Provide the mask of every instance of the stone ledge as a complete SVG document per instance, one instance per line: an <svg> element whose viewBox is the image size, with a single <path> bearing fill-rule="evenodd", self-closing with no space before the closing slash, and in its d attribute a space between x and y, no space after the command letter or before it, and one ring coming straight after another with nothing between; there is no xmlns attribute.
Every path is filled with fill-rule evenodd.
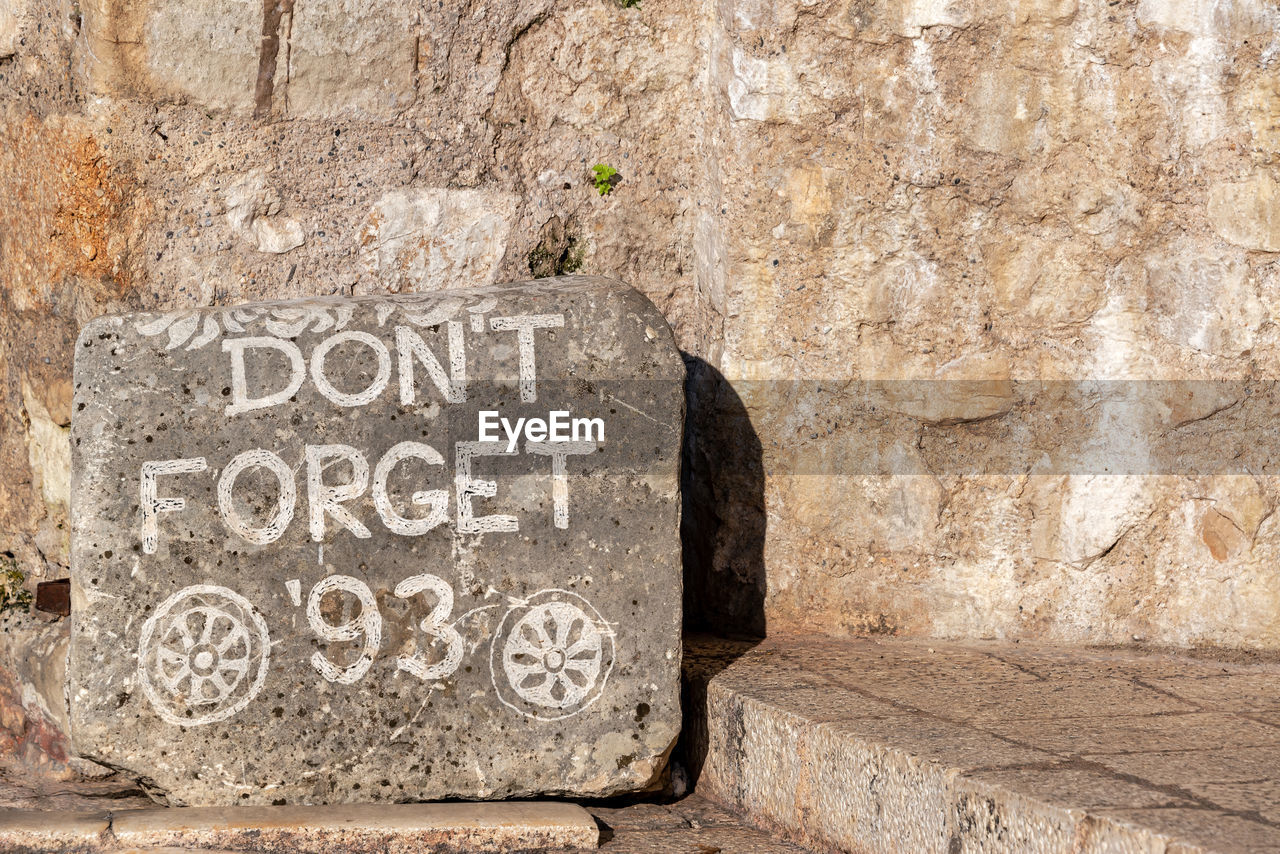
<svg viewBox="0 0 1280 854"><path fill-rule="evenodd" d="M686 645L689 753L698 791L811 848L849 851L986 852L1227 852L1280 850L1280 667L1122 650L1068 649L999 644L776 638L754 645L692 638Z"/></svg>
<svg viewBox="0 0 1280 854"><path fill-rule="evenodd" d="M490 852L595 849L600 839L597 823L585 809L574 804L546 802L506 802L396 805L300 806L225 808L183 808L131 810L110 814L17 810L0 811L0 850L29 852L98 851L159 851L180 849L244 851L282 851L319 854L366 851L393 854L413 852Z"/></svg>
<svg viewBox="0 0 1280 854"><path fill-rule="evenodd" d="M106 812L83 812L58 810L40 811L16 809L0 809L0 850L24 852L80 852L97 851L109 843L110 814Z"/></svg>

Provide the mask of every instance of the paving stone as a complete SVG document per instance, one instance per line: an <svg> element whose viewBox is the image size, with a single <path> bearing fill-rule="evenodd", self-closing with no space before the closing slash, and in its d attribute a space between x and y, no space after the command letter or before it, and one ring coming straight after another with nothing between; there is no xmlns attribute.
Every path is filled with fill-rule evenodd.
<svg viewBox="0 0 1280 854"><path fill-rule="evenodd" d="M671 830L694 829L717 826L738 827L742 825L742 817L695 793L677 801L647 802L613 805L592 804L588 810L601 822L614 830Z"/></svg>
<svg viewBox="0 0 1280 854"><path fill-rule="evenodd" d="M1107 717L1095 716L1087 718L993 720L981 724L986 730L1025 744L1033 743L1044 749L1074 756L1086 751L1092 754L1273 745L1280 745L1280 729L1235 715L1220 713L1179 713L1163 715L1118 715Z"/></svg>
<svg viewBox="0 0 1280 854"><path fill-rule="evenodd" d="M1194 705L1167 696L1126 679L1105 677L1092 680L1064 680L1020 682L998 687L992 683L954 682L945 688L934 682L919 686L908 678L876 686L872 692L885 697L952 720L979 721L999 721L1014 718L1037 719L1097 717L1119 714L1150 714L1164 712L1195 711Z"/></svg>
<svg viewBox="0 0 1280 854"><path fill-rule="evenodd" d="M110 817L107 812L89 812L54 810L40 811L17 809L0 809L0 850L12 851L55 852L95 851L107 838Z"/></svg>
<svg viewBox="0 0 1280 854"><path fill-rule="evenodd" d="M1100 810L1097 817L1115 826L1125 826L1143 831L1151 840L1167 840L1172 843L1163 849L1153 846L1147 850L1165 850L1172 852L1202 851L1222 854L1251 853L1280 850L1280 828L1210 809L1169 808L1165 809L1120 810Z"/></svg>
<svg viewBox="0 0 1280 854"><path fill-rule="evenodd" d="M328 803L563 794L603 796L650 787L659 777L678 731L681 600L678 475L683 413L683 363L661 314L639 293L610 280L576 277L484 290L263 304L98 319L83 329L77 349L73 425L73 615L69 675L73 742L80 754L148 778L174 804ZM480 412L508 419L600 419L575 426L480 442Z"/></svg>
<svg viewBox="0 0 1280 854"><path fill-rule="evenodd" d="M845 736L869 741L906 752L921 759L943 762L961 769L1008 766L1051 764L1060 759L1054 753L1005 740L972 726L917 715L909 718L855 719L825 722L826 727Z"/></svg>
<svg viewBox="0 0 1280 854"><path fill-rule="evenodd" d="M487 852L535 849L595 849L599 834L595 821L585 809L573 804L546 802L349 805L317 807L252 807L156 809L120 813L114 817L112 829L120 845L289 851L320 854L341 851L395 854L428 850Z"/></svg>
<svg viewBox="0 0 1280 854"><path fill-rule="evenodd" d="M1179 805L1194 806L1190 799L1097 770L1064 764L1033 769L1017 768L993 768L966 772L966 778L1021 794L1041 802L1073 809L1111 807L1163 807Z"/></svg>
<svg viewBox="0 0 1280 854"><path fill-rule="evenodd" d="M1189 750L1096 755L1092 757L1098 763L1121 773L1133 775L1150 781L1176 781L1181 785L1197 782L1236 782L1268 780L1280 777L1280 746L1266 746L1203 750Z"/></svg>
<svg viewBox="0 0 1280 854"><path fill-rule="evenodd" d="M1153 679L1151 684L1185 701L1207 710L1222 711L1268 711L1280 714L1280 670L1269 668L1262 672L1224 674L1210 678L1172 677Z"/></svg>
<svg viewBox="0 0 1280 854"><path fill-rule="evenodd" d="M702 666L691 672L689 696L706 700L694 709L691 729L706 736L690 742L698 792L816 849L882 852L1166 852L1275 850L1275 829L1263 811L1273 808L1280 750L1266 724L1232 715L1203 712L1122 675L1150 665L1128 667L1121 652L1082 654L1066 680L1052 675L1001 682L988 680L966 645L936 642L932 669L917 671L919 644L905 641L898 683L886 692L881 673L892 670L895 642L881 641L876 667L867 670L867 641L769 639L738 655L723 673ZM837 714L825 712L807 699L788 703L777 683L778 661L796 668L799 690L810 691L815 676L826 679ZM898 715L864 716L854 710L868 692L901 704ZM1022 665L1029 657L1005 644L1000 658ZM1150 752L1149 747L1218 744L1214 750L1187 749ZM1155 657L1160 670L1177 663L1176 656ZM950 683L935 675L959 664ZM1242 689L1206 675L1225 692ZM1038 652L1041 661L1071 661L1064 650L1060 659ZM1212 778L1239 784L1210 786Z"/></svg>
<svg viewBox="0 0 1280 854"><path fill-rule="evenodd" d="M1186 785L1187 790L1194 795L1205 799L1218 807L1231 812L1256 812L1262 819L1280 825L1280 780L1272 779L1243 783L1191 783Z"/></svg>
<svg viewBox="0 0 1280 854"><path fill-rule="evenodd" d="M1146 680L1173 677L1204 677L1222 675L1224 670L1240 666L1211 660L1199 660L1162 653L1146 653L1134 650L1063 648L1047 648L1033 644L1019 644L1014 648L1006 644L991 648L994 657L1042 678L1069 679L1094 679L1105 676L1142 679Z"/></svg>

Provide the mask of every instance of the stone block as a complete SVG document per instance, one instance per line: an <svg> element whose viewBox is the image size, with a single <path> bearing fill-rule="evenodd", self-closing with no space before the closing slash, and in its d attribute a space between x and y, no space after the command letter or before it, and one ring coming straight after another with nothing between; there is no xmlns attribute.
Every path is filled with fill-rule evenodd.
<svg viewBox="0 0 1280 854"><path fill-rule="evenodd" d="M501 852L514 850L595 849L600 834L593 818L579 805L563 803L510 802L499 804L419 804L298 807L185 808L130 811L115 815L112 830L119 843L146 849L159 845L186 848L242 850L285 850L308 854L337 851L395 854L423 851Z"/></svg>
<svg viewBox="0 0 1280 854"><path fill-rule="evenodd" d="M728 651L691 638L688 669L691 729L703 738L689 750L699 792L816 850L957 852L1273 850L1278 836L1267 815L1274 805L1277 747L1252 747L1235 733L1254 721L1223 715L1189 714L1151 699L1171 699L1113 675L1115 667L1130 673L1199 668L1193 659L1070 650L1027 649L1002 643L976 649L952 643L811 640L775 636L748 650ZM777 682L784 671L802 688L822 678L831 699L827 711L782 699ZM1031 674L1070 657L1074 679L990 680L982 658ZM1250 693L1251 685L1221 676L1186 678L1226 701ZM972 715L979 695L1001 707L1000 716ZM922 665L955 665L953 679L943 681ZM865 676L869 669L897 672L896 684ZM878 714L878 708L891 701L898 713ZM1269 663L1255 675L1275 680ZM1062 719L1044 717L1053 703Z"/></svg>
<svg viewBox="0 0 1280 854"><path fill-rule="evenodd" d="M15 0L0 6L0 58L11 57L17 53L19 42L19 23L18 19L19 3Z"/></svg>
<svg viewBox="0 0 1280 854"><path fill-rule="evenodd" d="M98 846L108 837L109 819L107 812L84 812L53 810L43 811L12 809L0 809L0 850L13 851L26 851L73 852L98 850Z"/></svg>
<svg viewBox="0 0 1280 854"><path fill-rule="evenodd" d="M95 89L112 94L180 100L234 113L281 114L306 117L394 118L413 102L418 39L417 14L409 7L384 1L348 5L340 2L259 4L228 0L158 0L146 3L126 3L115 0L90 0L84 7L86 41L85 64Z"/></svg>
<svg viewBox="0 0 1280 854"><path fill-rule="evenodd" d="M609 795L653 785L678 731L681 606L678 467L683 418L683 364L662 316L643 296L615 282L584 277L427 295L316 300L101 318L84 328L77 346L73 432L72 636L69 671L72 737L81 754L146 777L176 804L218 805L514 797L537 794Z"/></svg>
<svg viewBox="0 0 1280 854"><path fill-rule="evenodd" d="M1280 185L1267 174L1259 173L1241 181L1216 184L1209 189L1207 211L1209 220L1217 234L1229 243L1249 249L1280 253Z"/></svg>
<svg viewBox="0 0 1280 854"><path fill-rule="evenodd" d="M425 291L453 287L470 287L491 285L505 253L511 217L520 202L516 195L491 190L427 188L390 191L374 204L361 237L361 261L366 270L393 291Z"/></svg>

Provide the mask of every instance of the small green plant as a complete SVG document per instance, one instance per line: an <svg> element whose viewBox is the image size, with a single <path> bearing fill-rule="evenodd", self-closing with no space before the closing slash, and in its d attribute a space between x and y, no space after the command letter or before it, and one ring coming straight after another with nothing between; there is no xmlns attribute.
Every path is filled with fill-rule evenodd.
<svg viewBox="0 0 1280 854"><path fill-rule="evenodd" d="M618 174L617 170L611 166L602 163L598 163L591 168L594 175L594 185L601 196L608 195L612 190L616 182L614 179Z"/></svg>
<svg viewBox="0 0 1280 854"><path fill-rule="evenodd" d="M637 7L640 5L640 0L617 0L618 5L622 8L627 9Z"/></svg>
<svg viewBox="0 0 1280 854"><path fill-rule="evenodd" d="M0 555L0 613L11 610L29 611L32 600L32 593L23 586L26 579L25 573L17 567L17 562L11 554Z"/></svg>

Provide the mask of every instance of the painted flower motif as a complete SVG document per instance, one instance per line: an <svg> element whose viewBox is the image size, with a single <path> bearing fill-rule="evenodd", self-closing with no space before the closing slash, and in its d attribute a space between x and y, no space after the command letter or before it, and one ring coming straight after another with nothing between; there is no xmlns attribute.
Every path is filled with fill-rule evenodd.
<svg viewBox="0 0 1280 854"><path fill-rule="evenodd" d="M195 310L168 313L136 324L137 332L149 337L168 333L167 350L185 346L187 350L200 349L224 333L242 334L253 324L261 320L267 332L279 338L291 338L307 330L318 333L345 328L356 310L351 304L329 308L317 306L281 307L272 309L239 307L206 313Z"/></svg>

